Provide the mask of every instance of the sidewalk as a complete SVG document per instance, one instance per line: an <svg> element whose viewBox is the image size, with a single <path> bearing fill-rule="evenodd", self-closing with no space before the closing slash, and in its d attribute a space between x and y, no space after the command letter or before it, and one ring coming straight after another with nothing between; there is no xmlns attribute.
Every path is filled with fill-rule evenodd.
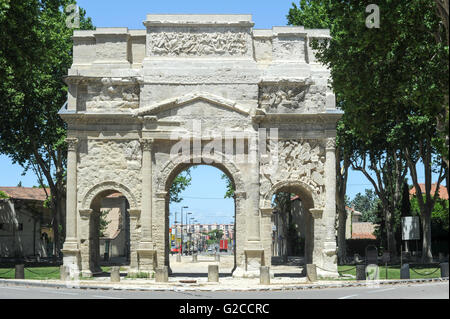
<svg viewBox="0 0 450 319"><path fill-rule="evenodd" d="M270 285L259 285L259 279L239 278L226 277L219 279L219 283L209 283L207 278L177 277L169 277L169 282L165 283L156 283L154 279L126 279L122 278L120 283L111 283L109 278L103 278L99 280L66 281L54 280L36 280L0 279L0 288L2 285L13 286L28 286L41 287L64 288L87 289L114 290L166 291L273 291L292 290L357 287L384 285L421 283L438 282L448 282L449 278L418 279L400 280L360 281L320 281L313 283L308 282L305 278L272 278Z"/></svg>

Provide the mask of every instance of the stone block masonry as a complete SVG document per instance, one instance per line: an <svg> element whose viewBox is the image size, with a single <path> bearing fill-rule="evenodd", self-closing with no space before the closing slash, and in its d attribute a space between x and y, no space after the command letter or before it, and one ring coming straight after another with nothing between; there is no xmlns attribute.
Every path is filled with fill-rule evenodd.
<svg viewBox="0 0 450 319"><path fill-rule="evenodd" d="M235 187L236 226L235 277L258 277L261 268L270 266L272 238L271 223L273 195L280 191L289 191L298 194L312 217L307 227L313 230L307 240L308 263L317 265L317 276L337 277L336 246L333 234L336 215L334 198L335 180L334 176L336 123L343 114L336 107L334 94L327 85L330 75L329 69L317 62L310 44L313 39L330 39L329 30L306 29L302 27L276 27L266 30L255 30L251 15L159 15L149 14L144 22L145 30L129 30L125 28L98 28L94 31L73 31L74 48L73 61L66 80L69 87L67 106L59 112L68 125L68 161L67 240L64 246L64 265L72 272L90 276L99 270L98 219L101 199L117 191L126 198L129 217L130 273L150 273L169 266L168 231L168 190L178 173L194 164L214 165L230 177ZM264 132L270 132L270 138L264 139Z"/></svg>

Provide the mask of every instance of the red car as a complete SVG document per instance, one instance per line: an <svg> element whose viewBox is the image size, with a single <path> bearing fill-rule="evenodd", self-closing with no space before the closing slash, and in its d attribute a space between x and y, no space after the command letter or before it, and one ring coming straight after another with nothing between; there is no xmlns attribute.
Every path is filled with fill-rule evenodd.
<svg viewBox="0 0 450 319"><path fill-rule="evenodd" d="M177 247L179 248L175 247L171 249L172 254L173 253L177 253L180 252L181 248L182 247Z"/></svg>
<svg viewBox="0 0 450 319"><path fill-rule="evenodd" d="M228 240L220 240L220 250L218 251L223 252L227 252L228 250Z"/></svg>

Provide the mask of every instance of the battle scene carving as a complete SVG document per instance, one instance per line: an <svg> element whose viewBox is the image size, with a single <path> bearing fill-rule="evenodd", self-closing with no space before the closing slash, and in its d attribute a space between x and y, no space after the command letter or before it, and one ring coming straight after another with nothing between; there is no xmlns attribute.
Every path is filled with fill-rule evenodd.
<svg viewBox="0 0 450 319"><path fill-rule="evenodd" d="M274 111L280 108L284 108L292 111L301 108L306 96L309 87L305 85L299 86L273 85L271 86L263 86L260 90L260 101L259 101L261 108L267 111Z"/></svg>
<svg viewBox="0 0 450 319"><path fill-rule="evenodd" d="M98 111L108 109L120 110L135 109L139 108L140 89L138 84L131 81L114 81L109 78L104 78L100 81L92 82L87 86L86 102L86 109L92 111Z"/></svg>
<svg viewBox="0 0 450 319"><path fill-rule="evenodd" d="M240 33L228 31L224 33L215 32L207 33L189 33L175 32L153 33L149 42L151 54L162 56L162 55L177 56L193 56L216 55L228 55L232 56L237 55L244 55L248 52L246 37L244 33Z"/></svg>
<svg viewBox="0 0 450 319"><path fill-rule="evenodd" d="M281 140L277 142L270 141L267 145L267 154L261 162L260 172L261 186L260 191L263 196L269 192L273 185L280 181L285 181L300 182L308 187L314 192L313 196L318 202L314 204L321 206L325 202L323 197L325 188L324 174L325 148L320 141L310 140Z"/></svg>

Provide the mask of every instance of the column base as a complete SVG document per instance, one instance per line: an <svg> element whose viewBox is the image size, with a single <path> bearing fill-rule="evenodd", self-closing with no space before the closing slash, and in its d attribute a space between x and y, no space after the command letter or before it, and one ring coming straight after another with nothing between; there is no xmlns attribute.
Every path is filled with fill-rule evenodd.
<svg viewBox="0 0 450 319"><path fill-rule="evenodd" d="M67 279L74 280L78 280L80 275L81 269L81 261L80 250L78 249L74 249L75 246L71 242L69 246L67 242L66 244L65 242L64 247L62 250L63 256L63 264L69 272L68 275Z"/></svg>
<svg viewBox="0 0 450 319"><path fill-rule="evenodd" d="M317 266L317 273L318 277L327 278L337 278L340 276L338 272L337 261L337 251L336 247L337 247L335 242L324 242L323 247L321 258L321 262Z"/></svg>
<svg viewBox="0 0 450 319"><path fill-rule="evenodd" d="M157 251L153 249L141 249L141 248L137 250L138 260L138 272L154 272L157 266L157 261L156 259Z"/></svg>
<svg viewBox="0 0 450 319"><path fill-rule="evenodd" d="M320 278L339 278L340 276L338 272L326 271L320 270L322 269L317 268L317 276Z"/></svg>
<svg viewBox="0 0 450 319"><path fill-rule="evenodd" d="M260 278L260 269L256 270L245 270L245 268L241 267L236 267L234 271L232 273L232 277L235 278ZM275 278L273 271L269 271L271 280L272 279Z"/></svg>

